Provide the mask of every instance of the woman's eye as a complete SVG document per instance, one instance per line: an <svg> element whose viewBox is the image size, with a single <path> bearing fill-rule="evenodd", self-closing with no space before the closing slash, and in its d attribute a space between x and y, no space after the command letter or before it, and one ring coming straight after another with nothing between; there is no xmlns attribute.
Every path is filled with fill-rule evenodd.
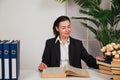
<svg viewBox="0 0 120 80"><path fill-rule="evenodd" d="M68 28L71 28L69 25Z"/></svg>
<svg viewBox="0 0 120 80"><path fill-rule="evenodd" d="M65 29L65 27L62 27L62 29Z"/></svg>

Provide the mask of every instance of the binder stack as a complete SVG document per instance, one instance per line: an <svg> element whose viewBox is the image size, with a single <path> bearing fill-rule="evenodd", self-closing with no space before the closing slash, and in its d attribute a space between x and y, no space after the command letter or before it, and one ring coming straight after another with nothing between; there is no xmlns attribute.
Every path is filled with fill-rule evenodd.
<svg viewBox="0 0 120 80"><path fill-rule="evenodd" d="M19 66L20 62L20 40L4 40L0 41L0 80L18 80L18 78L20 70L20 64Z"/></svg>

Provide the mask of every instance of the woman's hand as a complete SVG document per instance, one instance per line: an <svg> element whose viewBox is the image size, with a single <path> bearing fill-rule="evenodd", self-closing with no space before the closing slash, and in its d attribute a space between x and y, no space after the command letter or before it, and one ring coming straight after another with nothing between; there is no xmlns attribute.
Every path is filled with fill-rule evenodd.
<svg viewBox="0 0 120 80"><path fill-rule="evenodd" d="M97 55L96 60L101 61L105 61L105 57L103 56L98 56Z"/></svg>
<svg viewBox="0 0 120 80"><path fill-rule="evenodd" d="M42 62L38 67L38 69L41 73L46 67L47 69L47 65L46 64Z"/></svg>

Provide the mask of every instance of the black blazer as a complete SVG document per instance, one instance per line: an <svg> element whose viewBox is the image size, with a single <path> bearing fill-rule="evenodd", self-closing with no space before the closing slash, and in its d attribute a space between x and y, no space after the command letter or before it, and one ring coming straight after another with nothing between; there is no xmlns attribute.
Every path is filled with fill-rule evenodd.
<svg viewBox="0 0 120 80"><path fill-rule="evenodd" d="M89 67L98 68L98 65L96 63L96 59L92 56L89 54L88 53L84 47L82 43L82 41L75 39L71 37L70 38L69 53L69 61L70 65L74 66L75 67L81 68L81 59L86 62L86 63ZM56 37L54 38L48 39L46 42L45 48L44 51L42 58L42 62L44 63L49 67L59 67L60 65L60 58L61 60L60 55L60 46L59 39L56 43L55 40L56 42Z"/></svg>

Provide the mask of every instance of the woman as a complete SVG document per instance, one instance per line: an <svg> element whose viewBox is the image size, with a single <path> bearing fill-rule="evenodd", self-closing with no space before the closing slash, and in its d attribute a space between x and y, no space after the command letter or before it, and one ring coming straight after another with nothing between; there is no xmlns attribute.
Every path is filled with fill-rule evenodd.
<svg viewBox="0 0 120 80"><path fill-rule="evenodd" d="M70 17L65 16L61 16L59 17L55 20L55 21L53 25L53 30L55 37L47 40L46 43L43 55L42 57L42 61L38 68L38 70L42 71L43 70L48 67L60 67L65 65L68 64L78 68L81 68L81 59L86 62L86 64L89 66L87 67L98 68L98 65L96 63L96 59L94 57L87 53L87 52L82 43L82 41L75 39L70 36L71 30L71 22L69 18ZM99 57L97 57L97 59L101 60L105 60L103 58Z"/></svg>

